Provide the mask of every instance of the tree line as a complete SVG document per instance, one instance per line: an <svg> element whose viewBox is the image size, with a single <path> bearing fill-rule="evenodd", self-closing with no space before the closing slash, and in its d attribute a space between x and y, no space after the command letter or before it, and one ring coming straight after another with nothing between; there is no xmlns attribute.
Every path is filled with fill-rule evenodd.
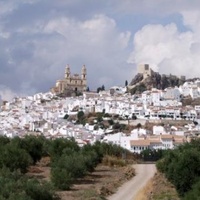
<svg viewBox="0 0 200 200"><path fill-rule="evenodd" d="M158 170L165 174L165 175L170 182L175 186L177 191L182 199L187 200L195 200L199 199L200 195L200 143L200 139L196 139L189 142L191 143L186 143L180 146L173 150L170 150L166 152L165 153L162 159L161 159L157 162L157 166Z"/></svg>
<svg viewBox="0 0 200 200"><path fill-rule="evenodd" d="M16 137L12 139L2 136L0 136L0 199L7 199L12 200L16 199L25 200L54 200L59 199L55 192L57 190L69 190L76 180L84 177L88 173L94 171L95 167L100 163L105 155L115 156L120 158L125 154L127 155L131 153L117 145L97 142L93 145L87 144L81 147L77 144L73 138L67 139L62 138L52 139L47 139L42 136L36 136L28 135L23 138ZM32 178L25 173L28 171L29 166L34 165L43 157L50 156L50 166L51 170L50 181L40 181L35 178Z"/></svg>

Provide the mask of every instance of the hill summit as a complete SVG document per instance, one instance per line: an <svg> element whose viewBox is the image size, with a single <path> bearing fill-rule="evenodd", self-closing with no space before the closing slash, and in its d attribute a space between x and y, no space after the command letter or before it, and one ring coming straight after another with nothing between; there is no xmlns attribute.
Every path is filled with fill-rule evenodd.
<svg viewBox="0 0 200 200"><path fill-rule="evenodd" d="M166 74L161 75L157 72L155 72L150 68L148 64L142 64L138 66L138 72L134 78L133 78L128 87L128 88L132 95L133 94L141 93L146 90L150 90L153 88L161 89L163 90L168 87L173 87L182 85L186 80L185 81L185 76L178 77L174 75L164 75Z"/></svg>

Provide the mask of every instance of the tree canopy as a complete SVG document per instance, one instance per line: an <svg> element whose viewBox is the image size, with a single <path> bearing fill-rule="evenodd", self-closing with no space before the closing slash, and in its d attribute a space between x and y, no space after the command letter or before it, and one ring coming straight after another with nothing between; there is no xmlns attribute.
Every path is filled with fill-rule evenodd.
<svg viewBox="0 0 200 200"><path fill-rule="evenodd" d="M200 139L195 139L197 140L193 140L189 143L180 146L174 150L169 151L165 154L163 158L157 162L157 167L161 172L165 173L166 177L174 184L178 192L181 197L185 197L185 199L190 199L188 198L198 194L197 189L198 187L199 189L200 171Z"/></svg>

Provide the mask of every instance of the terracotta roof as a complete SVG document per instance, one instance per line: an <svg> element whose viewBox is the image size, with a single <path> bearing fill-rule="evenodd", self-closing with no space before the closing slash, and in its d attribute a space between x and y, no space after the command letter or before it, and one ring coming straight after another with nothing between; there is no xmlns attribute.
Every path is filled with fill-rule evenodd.
<svg viewBox="0 0 200 200"><path fill-rule="evenodd" d="M177 139L180 140L183 139L181 140L185 139L185 136L177 135L173 135L173 137L176 141Z"/></svg>
<svg viewBox="0 0 200 200"><path fill-rule="evenodd" d="M150 144L154 143L155 144L161 144L163 143L159 140L150 140Z"/></svg>
<svg viewBox="0 0 200 200"><path fill-rule="evenodd" d="M130 142L131 146L149 146L150 145L150 141L148 140L131 140Z"/></svg>
<svg viewBox="0 0 200 200"><path fill-rule="evenodd" d="M173 139L174 135L161 135L161 139Z"/></svg>

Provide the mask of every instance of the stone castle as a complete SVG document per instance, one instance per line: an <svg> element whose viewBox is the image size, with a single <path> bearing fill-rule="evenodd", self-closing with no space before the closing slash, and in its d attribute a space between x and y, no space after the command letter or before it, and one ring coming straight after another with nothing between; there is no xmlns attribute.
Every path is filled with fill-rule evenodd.
<svg viewBox="0 0 200 200"><path fill-rule="evenodd" d="M85 65L83 65L80 76L79 74L71 74L69 65L67 65L65 69L65 74L64 79L58 80L56 82L56 86L51 89L51 92L55 94L69 94L86 91L87 87L87 79L86 74L87 76L87 71Z"/></svg>
<svg viewBox="0 0 200 200"><path fill-rule="evenodd" d="M142 64L138 65L137 69L138 73L143 74L143 77L144 79L148 77L148 76L152 76L153 72L154 72L149 66L149 64Z"/></svg>
<svg viewBox="0 0 200 200"><path fill-rule="evenodd" d="M143 75L143 79L145 79L150 76L151 76L155 73L157 72L155 72L150 68L149 64L140 64L139 66L138 64L137 71L138 73ZM181 80L185 80L186 78L185 76L181 76L179 77ZM163 74L162 76L166 76L167 77L171 76L171 77L174 75L167 75ZM178 76L173 76L176 77Z"/></svg>

